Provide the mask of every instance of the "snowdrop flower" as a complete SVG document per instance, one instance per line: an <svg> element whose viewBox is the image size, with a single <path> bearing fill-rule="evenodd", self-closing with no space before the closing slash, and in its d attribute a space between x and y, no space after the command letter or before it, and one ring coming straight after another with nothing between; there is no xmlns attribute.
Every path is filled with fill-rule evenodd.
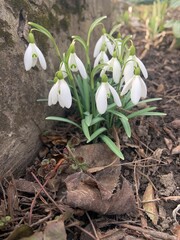
<svg viewBox="0 0 180 240"><path fill-rule="evenodd" d="M31 33L29 33L29 44L25 52L24 56L24 60L25 70L28 71L33 67L36 65L38 58L40 63L40 64L43 69L45 70L47 67L46 61L40 49L36 46L34 38L34 35Z"/></svg>
<svg viewBox="0 0 180 240"><path fill-rule="evenodd" d="M128 58L126 62L126 64L124 70L124 78L125 82L127 82L133 77L134 73L134 69L135 67L139 67L145 79L148 77L147 69L146 68L142 61L137 57L136 56L134 53L135 53L135 49L133 45L132 48L131 46L132 50L132 52L131 50L129 51L133 54L129 53L131 54Z"/></svg>
<svg viewBox="0 0 180 240"><path fill-rule="evenodd" d="M126 82L122 90L121 94L122 96L126 94L130 89L131 93L131 100L134 105L138 104L139 101L141 97L144 98L146 98L147 94L147 88L145 83L141 77L140 76L140 70L138 67L135 71L135 74L131 79Z"/></svg>
<svg viewBox="0 0 180 240"><path fill-rule="evenodd" d="M113 75L113 79L115 83L119 83L121 74L121 66L118 60L114 55L110 60L110 61L107 62L107 66L104 66L100 74L101 78L102 76L102 75L106 73L106 71L112 71Z"/></svg>
<svg viewBox="0 0 180 240"><path fill-rule="evenodd" d="M108 80L106 75L104 74L102 78L102 82L100 86L98 88L95 97L97 109L100 114L104 114L106 112L107 108L107 98L109 98L111 94L112 94L114 101L118 107L120 107L122 106L120 98L117 92L116 91L107 81Z"/></svg>
<svg viewBox="0 0 180 240"><path fill-rule="evenodd" d="M106 63L110 60L109 59L105 51L101 50L103 51L100 51L100 52L97 56L94 62L94 69L98 64L102 63Z"/></svg>
<svg viewBox="0 0 180 240"><path fill-rule="evenodd" d="M103 45L107 46L107 48L110 54L113 55L114 48L110 41L107 37L105 33L106 31L105 29L101 30L103 31L103 35L100 37L95 46L93 55L95 59L97 57L100 52Z"/></svg>
<svg viewBox="0 0 180 240"><path fill-rule="evenodd" d="M73 42L70 47L71 49L71 51L68 62L69 67L72 72L76 72L80 71L79 72L83 79L86 79L88 76L84 65L78 56L76 55L74 47L74 42Z"/></svg>
<svg viewBox="0 0 180 240"><path fill-rule="evenodd" d="M48 104L49 106L54 105L58 102L62 108L67 107L65 108L70 108L72 104L72 98L69 86L68 85L64 79L63 80L63 75L61 71L58 71L57 76L58 77L55 77L56 82L52 87L49 93L48 98Z"/></svg>
<svg viewBox="0 0 180 240"><path fill-rule="evenodd" d="M64 62L62 62L60 66L60 71L62 72L63 76L63 78L66 78L67 77L67 73Z"/></svg>

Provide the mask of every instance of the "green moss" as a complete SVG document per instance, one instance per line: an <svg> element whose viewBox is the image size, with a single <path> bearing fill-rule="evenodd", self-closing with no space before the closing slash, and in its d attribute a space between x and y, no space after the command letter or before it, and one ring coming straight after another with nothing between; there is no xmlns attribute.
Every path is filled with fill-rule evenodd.
<svg viewBox="0 0 180 240"><path fill-rule="evenodd" d="M18 14L21 8L22 9L23 9L27 11L29 9L30 5L29 1L25 0L6 0L6 1L12 8L15 14Z"/></svg>
<svg viewBox="0 0 180 240"><path fill-rule="evenodd" d="M0 19L0 27L1 25L0 32L0 38L4 40L0 43L1 50L2 49L3 49L7 47L13 47L14 45L13 39L12 38L12 34L8 32L8 29L10 29L10 26L7 21L2 21L4 20Z"/></svg>

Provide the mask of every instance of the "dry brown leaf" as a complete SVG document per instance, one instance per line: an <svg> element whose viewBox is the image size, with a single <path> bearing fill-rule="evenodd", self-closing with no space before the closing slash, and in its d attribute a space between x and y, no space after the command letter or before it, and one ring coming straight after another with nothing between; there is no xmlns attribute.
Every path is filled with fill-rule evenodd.
<svg viewBox="0 0 180 240"><path fill-rule="evenodd" d="M180 119L175 119L175 120L171 122L172 127L175 129L180 129Z"/></svg>
<svg viewBox="0 0 180 240"><path fill-rule="evenodd" d="M165 143L167 147L171 152L173 145L173 144L172 140L167 138L164 138Z"/></svg>
<svg viewBox="0 0 180 240"><path fill-rule="evenodd" d="M180 145L176 146L176 147L172 149L172 153L173 155L180 154Z"/></svg>
<svg viewBox="0 0 180 240"><path fill-rule="evenodd" d="M65 240L67 239L67 235L65 229L64 222L61 220L55 220L47 222L47 225L44 231L44 239L42 240Z"/></svg>
<svg viewBox="0 0 180 240"><path fill-rule="evenodd" d="M143 196L143 202L147 202L148 203L143 203L143 207L146 213L151 220L152 220L153 224L157 225L158 219L159 218L158 213L156 206L156 203L152 201L153 202L148 202L154 199L154 190L151 184L149 182L148 186L147 186Z"/></svg>
<svg viewBox="0 0 180 240"><path fill-rule="evenodd" d="M106 193L109 197L109 191L104 188L94 177L82 172L74 173L67 177L65 181L67 189L66 203L72 207L77 208L84 209L88 211L93 211L101 214L105 214L109 215L114 214L119 215L135 211L136 207L134 195L130 183L125 179L122 180L122 187L117 187L116 192L112 194L110 198L106 198ZM108 174L112 174L110 172L103 176L108 180Z"/></svg>

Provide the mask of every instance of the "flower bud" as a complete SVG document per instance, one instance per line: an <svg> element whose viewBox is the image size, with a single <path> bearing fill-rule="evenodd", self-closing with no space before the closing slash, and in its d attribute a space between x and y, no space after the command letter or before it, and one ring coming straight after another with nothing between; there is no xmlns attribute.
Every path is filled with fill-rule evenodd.
<svg viewBox="0 0 180 240"><path fill-rule="evenodd" d="M28 35L28 42L31 43L35 43L35 40L34 35L31 31Z"/></svg>
<svg viewBox="0 0 180 240"><path fill-rule="evenodd" d="M101 81L104 82L108 82L108 78L106 74L103 74L102 77Z"/></svg>
<svg viewBox="0 0 180 240"><path fill-rule="evenodd" d="M130 55L133 56L136 54L136 50L133 44L130 48Z"/></svg>

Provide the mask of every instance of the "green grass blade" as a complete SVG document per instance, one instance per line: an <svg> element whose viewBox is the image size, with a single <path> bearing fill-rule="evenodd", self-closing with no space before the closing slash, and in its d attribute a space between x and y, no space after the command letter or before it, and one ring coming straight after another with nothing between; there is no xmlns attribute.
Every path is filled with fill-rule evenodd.
<svg viewBox="0 0 180 240"><path fill-rule="evenodd" d="M85 136L88 140L89 141L91 137L90 136L89 130L85 120L84 118L81 122L82 129Z"/></svg>
<svg viewBox="0 0 180 240"><path fill-rule="evenodd" d="M120 150L110 138L105 135L100 135L100 137L105 144L117 155L120 159L124 160L124 157L121 151Z"/></svg>
<svg viewBox="0 0 180 240"><path fill-rule="evenodd" d="M127 120L123 118L120 118L121 121L123 126L126 133L129 138L131 137L131 129L128 119Z"/></svg>
<svg viewBox="0 0 180 240"><path fill-rule="evenodd" d="M166 116L167 114L166 113L158 112L145 112L147 113L143 113L138 116Z"/></svg>
<svg viewBox="0 0 180 240"><path fill-rule="evenodd" d="M143 100L138 103L138 105L142 103L147 103L157 101L162 100L162 98L153 98L149 99ZM127 110L128 110L135 106L131 101L125 106L126 111Z"/></svg>
<svg viewBox="0 0 180 240"><path fill-rule="evenodd" d="M45 120L50 120L63 122L71 124L81 129L81 127L76 123L68 119L62 117L50 116L45 118L47 119Z"/></svg>
<svg viewBox="0 0 180 240"><path fill-rule="evenodd" d="M105 120L103 117L97 117L93 119L92 118L91 125L92 126L97 123Z"/></svg>
<svg viewBox="0 0 180 240"><path fill-rule="evenodd" d="M107 111L115 115L128 121L128 118L123 114L117 111L113 110L109 110Z"/></svg>

